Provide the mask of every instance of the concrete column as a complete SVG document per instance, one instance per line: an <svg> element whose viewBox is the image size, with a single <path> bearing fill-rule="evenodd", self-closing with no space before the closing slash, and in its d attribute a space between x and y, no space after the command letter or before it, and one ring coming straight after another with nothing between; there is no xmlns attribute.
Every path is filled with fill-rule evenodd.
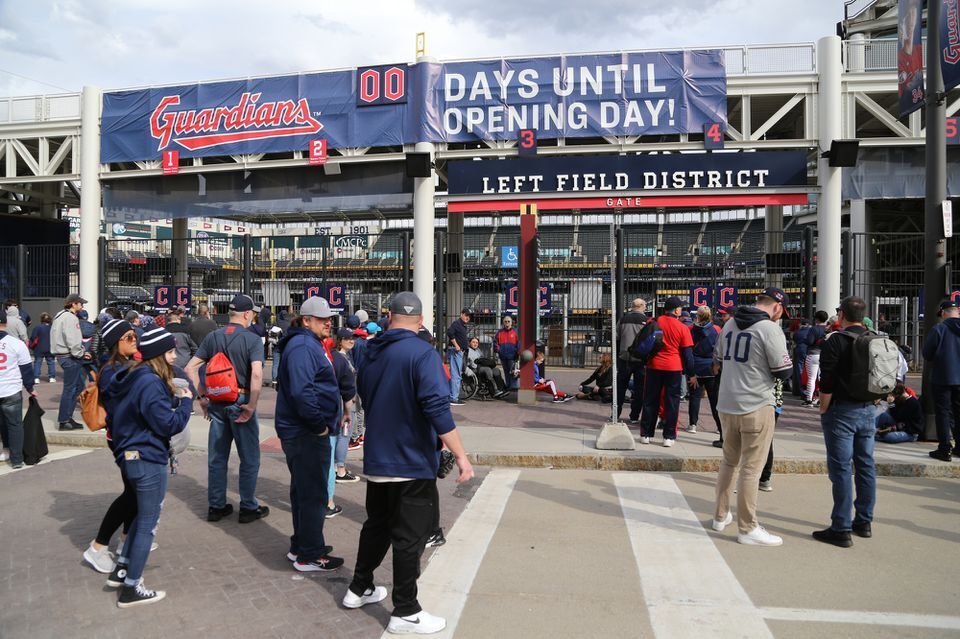
<svg viewBox="0 0 960 639"><path fill-rule="evenodd" d="M844 275L851 279L849 289L853 295L859 296L866 300L868 305L873 303L869 274L873 254L866 234L867 230L866 213L866 201L862 199L850 200L849 207L852 256L848 262L851 266L851 273Z"/></svg>
<svg viewBox="0 0 960 639"><path fill-rule="evenodd" d="M766 244L765 248L767 253L783 253L783 205L767 205L765 208L764 225L765 223L765 240ZM783 279L783 274L766 274L766 284L770 286L782 287Z"/></svg>
<svg viewBox="0 0 960 639"><path fill-rule="evenodd" d="M829 167L827 158L818 158L818 182L821 189L817 222L818 236L816 308L832 314L840 299L841 247L840 243L842 194L841 187L841 167ZM818 107L818 136L820 153L828 151L833 140L842 138L841 86L842 66L840 37L830 36L819 39L817 45L817 64L819 76Z"/></svg>
<svg viewBox="0 0 960 639"><path fill-rule="evenodd" d="M447 317L443 318L443 325L447 325L459 316L459 311L470 303L464 299L463 282L464 217L462 213L447 213L447 255L455 255L459 263L459 269L445 269L446 284L445 288Z"/></svg>
<svg viewBox="0 0 960 639"><path fill-rule="evenodd" d="M435 171L431 171L430 178L414 178L414 196L413 200L414 218L413 251L413 291L421 300L423 308L423 325L433 331L436 302L434 295L436 274L434 255L435 231ZM431 153L431 158L435 158L435 145L431 142L416 142L414 149L417 152ZM419 56L416 63L436 62L434 58L427 56Z"/></svg>
<svg viewBox="0 0 960 639"><path fill-rule="evenodd" d="M99 271L98 240L100 231L101 211L101 187L99 178L100 158L100 118L102 98L100 88L86 86L82 89L80 178L81 186L80 211L79 293L87 300L91 315L97 313L100 307L99 292L99 282L103 275Z"/></svg>
<svg viewBox="0 0 960 639"><path fill-rule="evenodd" d="M189 285L188 254L188 239L189 235L188 222L188 218L174 218L172 224L172 250L171 254L174 261L174 284L185 285Z"/></svg>

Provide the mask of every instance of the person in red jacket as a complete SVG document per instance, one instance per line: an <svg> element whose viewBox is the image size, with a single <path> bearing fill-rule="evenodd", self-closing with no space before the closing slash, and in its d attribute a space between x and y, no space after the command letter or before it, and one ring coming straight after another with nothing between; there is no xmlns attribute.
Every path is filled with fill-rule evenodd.
<svg viewBox="0 0 960 639"><path fill-rule="evenodd" d="M647 361L643 394L643 408L641 422L641 443L648 444L654 434L660 401L662 394L664 410L663 427L664 438L663 445L669 447L675 444L683 373L687 374L691 389L696 390L698 385L694 369L694 361L692 353L693 342L690 331L679 319L684 302L678 297L670 297L665 302L662 314L655 320L663 335L662 347Z"/></svg>
<svg viewBox="0 0 960 639"><path fill-rule="evenodd" d="M519 336L513 325L513 318L506 315L503 319L503 326L496 334L493 341L494 351L499 358L503 367L504 376L509 390L518 388L518 379L512 375L513 369L519 353Z"/></svg>

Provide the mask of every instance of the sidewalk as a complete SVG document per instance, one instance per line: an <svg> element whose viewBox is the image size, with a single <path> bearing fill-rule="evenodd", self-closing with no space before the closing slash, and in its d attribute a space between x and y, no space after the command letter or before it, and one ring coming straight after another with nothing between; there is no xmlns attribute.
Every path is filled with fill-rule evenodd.
<svg viewBox="0 0 960 639"><path fill-rule="evenodd" d="M718 437L707 400L703 399L697 433L686 433L689 403L681 403L680 427L674 448L663 448L660 432L650 445L638 445L635 451L599 451L594 446L602 424L610 419L610 406L593 402L577 401L553 405L546 394L536 406L518 406L514 401L472 401L453 410L463 441L474 463L485 466L573 468L578 469L690 472L716 472L723 452L711 444ZM775 463L774 472L778 474L826 474L825 455L817 410L802 407L797 399L787 396L774 438ZM875 454L879 475L890 476L942 477L960 478L960 463L947 463L932 459L926 454L936 446L928 441L909 444L877 444ZM44 418L48 442L65 445L106 446L104 434L85 431L60 432L56 430L56 407L61 384L40 384L41 405L48 411ZM280 452L273 421L276 394L272 389L264 388L259 407L260 437L264 452ZM208 423L198 414L191 419L191 449L206 450ZM556 370L549 372L561 389L572 391L589 372ZM350 461L362 460L362 449L350 453ZM631 427L639 442L639 424ZM625 422L629 410L628 405L622 415Z"/></svg>

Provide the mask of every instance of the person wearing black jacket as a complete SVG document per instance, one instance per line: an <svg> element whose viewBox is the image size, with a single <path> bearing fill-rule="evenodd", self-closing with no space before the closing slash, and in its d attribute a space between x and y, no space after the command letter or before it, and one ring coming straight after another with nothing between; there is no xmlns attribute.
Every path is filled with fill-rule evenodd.
<svg viewBox="0 0 960 639"><path fill-rule="evenodd" d="M452 405L464 405L460 399L460 393L464 360L469 344L468 325L473 316L473 311L469 308L463 308L459 318L453 321L447 331L447 345L446 349L448 365L450 373L450 395L449 400Z"/></svg>
<svg viewBox="0 0 960 639"><path fill-rule="evenodd" d="M718 377L713 373L713 353L721 328L712 322L712 314L709 307L703 306L697 310L696 323L690 328L693 344L694 370L698 384L707 392L710 409L716 425L719 439L712 444L720 449L723 445L722 429L717 408L719 385ZM695 433L697 429L703 392L698 388L691 387L688 394L689 400L689 421L688 432Z"/></svg>
<svg viewBox="0 0 960 639"><path fill-rule="evenodd" d="M889 403L888 410L876 416L877 438L879 442L890 443L915 442L923 432L925 418L921 404L914 392L899 382L893 393L893 401Z"/></svg>
<svg viewBox="0 0 960 639"><path fill-rule="evenodd" d="M591 376L581 383L576 398L582 400L599 400L609 404L612 400L612 358L610 354L605 353L600 356L600 364L594 371Z"/></svg>
<svg viewBox="0 0 960 639"><path fill-rule="evenodd" d="M644 364L631 357L629 350L637 336L650 319L645 315L646 301L640 298L635 298L632 303L631 309L621 317L618 327L617 402L617 413L619 417L625 402L625 396L632 377L633 389L631 399L629 419L630 423L636 423L640 420L643 403L644 369Z"/></svg>
<svg viewBox="0 0 960 639"><path fill-rule="evenodd" d="M872 537L871 525L876 497L876 472L874 454L876 426L874 402L856 399L848 386L852 369L851 347L857 337L868 331L863 322L867 305L862 298L852 296L842 300L839 315L841 329L823 342L819 359L821 379L820 412L827 457L828 474L833 487L833 508L830 527L813 533L813 537L819 541L846 548L853 545L851 531L861 537ZM854 500L854 481L851 476L855 468L856 499ZM851 517L851 510L855 511L855 517Z"/></svg>

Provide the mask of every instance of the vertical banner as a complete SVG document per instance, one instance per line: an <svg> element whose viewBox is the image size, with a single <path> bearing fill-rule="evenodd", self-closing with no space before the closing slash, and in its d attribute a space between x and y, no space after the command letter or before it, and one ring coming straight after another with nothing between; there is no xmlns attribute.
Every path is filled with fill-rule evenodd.
<svg viewBox="0 0 960 639"><path fill-rule="evenodd" d="M941 47L940 58L945 91L949 91L960 84L960 13L958 9L959 0L942 0L939 29L940 33L940 43Z"/></svg>
<svg viewBox="0 0 960 639"><path fill-rule="evenodd" d="M898 85L900 117L903 117L922 107L925 102L925 93L923 72L922 19L923 0L900 0L898 8Z"/></svg>
<svg viewBox="0 0 960 639"><path fill-rule="evenodd" d="M338 311L345 311L346 287L340 284L329 284L323 285L313 284L309 284L304 287L304 301L312 297L321 296L326 299L330 306L331 310Z"/></svg>

